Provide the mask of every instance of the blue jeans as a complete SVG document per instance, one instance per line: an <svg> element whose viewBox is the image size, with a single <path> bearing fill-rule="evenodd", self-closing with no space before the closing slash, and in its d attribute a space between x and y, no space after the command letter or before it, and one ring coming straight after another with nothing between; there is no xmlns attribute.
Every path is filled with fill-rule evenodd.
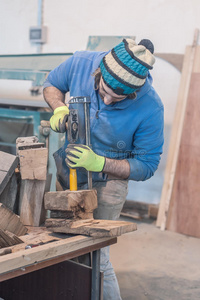
<svg viewBox="0 0 200 300"><path fill-rule="evenodd" d="M114 220L118 219L123 206L126 199L128 187L128 181L124 180L110 180L106 182L95 182L92 187L97 190L98 208L94 212L94 218L97 219ZM100 270L104 273L103 294L103 300L121 300L120 292L118 282L114 270L110 261L109 260L109 247L106 247L100 250ZM86 188L86 184L82 188Z"/></svg>

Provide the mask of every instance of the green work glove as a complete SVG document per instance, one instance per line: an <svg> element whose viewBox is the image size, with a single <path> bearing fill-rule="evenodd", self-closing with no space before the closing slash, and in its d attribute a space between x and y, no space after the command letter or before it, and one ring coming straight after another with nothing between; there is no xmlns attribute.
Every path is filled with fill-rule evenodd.
<svg viewBox="0 0 200 300"><path fill-rule="evenodd" d="M65 150L67 154L66 159L65 161L69 168L73 168L82 167L86 169L87 171L100 172L103 170L105 163L105 157L97 155L87 146L79 144L69 144L66 150Z"/></svg>
<svg viewBox="0 0 200 300"><path fill-rule="evenodd" d="M55 132L59 132L64 133L66 130L66 123L68 118L69 112L69 110L67 106L60 106L54 110L54 114L53 115L50 119L50 123L51 129L55 131Z"/></svg>

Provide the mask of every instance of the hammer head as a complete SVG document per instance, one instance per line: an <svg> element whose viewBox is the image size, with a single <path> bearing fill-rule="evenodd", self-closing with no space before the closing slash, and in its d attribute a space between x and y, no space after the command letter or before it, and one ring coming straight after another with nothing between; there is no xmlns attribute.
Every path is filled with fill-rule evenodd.
<svg viewBox="0 0 200 300"><path fill-rule="evenodd" d="M70 112L68 118L68 122L67 138L69 142L73 144L74 143L78 140L78 126L79 128L78 119L78 110L76 109L70 109Z"/></svg>

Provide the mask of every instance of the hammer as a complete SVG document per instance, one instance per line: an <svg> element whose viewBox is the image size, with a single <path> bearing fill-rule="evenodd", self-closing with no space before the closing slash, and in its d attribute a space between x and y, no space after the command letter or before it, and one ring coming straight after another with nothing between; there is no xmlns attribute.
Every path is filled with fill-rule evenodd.
<svg viewBox="0 0 200 300"><path fill-rule="evenodd" d="M68 123L67 133L67 137L68 141L72 144L75 144L78 139L78 110L76 109L70 109L68 119L67 125ZM70 169L69 179L70 191L77 191L77 174L76 169Z"/></svg>
<svg viewBox="0 0 200 300"><path fill-rule="evenodd" d="M89 111L90 97L73 97L69 100L69 104L83 104L84 108L85 123L86 143L87 146L91 147L90 134L90 116ZM76 109L70 109L70 113L68 121L68 141L73 144L77 141L78 137L78 110ZM74 169L70 169L70 190L77 190L77 177L76 170ZM92 189L92 173L88 171L87 173L88 185L88 189Z"/></svg>

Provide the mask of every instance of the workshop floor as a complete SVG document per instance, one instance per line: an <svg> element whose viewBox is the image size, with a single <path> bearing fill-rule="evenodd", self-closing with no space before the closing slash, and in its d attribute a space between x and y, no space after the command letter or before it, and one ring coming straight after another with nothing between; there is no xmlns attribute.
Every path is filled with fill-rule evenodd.
<svg viewBox="0 0 200 300"><path fill-rule="evenodd" d="M161 232L156 226L154 222L136 222L138 227L137 231L119 236L117 244L110 247L111 261L115 270L120 285L121 295L123 300L200 300L200 239L194 238L168 231ZM131 221L130 219L122 217L121 220Z"/></svg>

